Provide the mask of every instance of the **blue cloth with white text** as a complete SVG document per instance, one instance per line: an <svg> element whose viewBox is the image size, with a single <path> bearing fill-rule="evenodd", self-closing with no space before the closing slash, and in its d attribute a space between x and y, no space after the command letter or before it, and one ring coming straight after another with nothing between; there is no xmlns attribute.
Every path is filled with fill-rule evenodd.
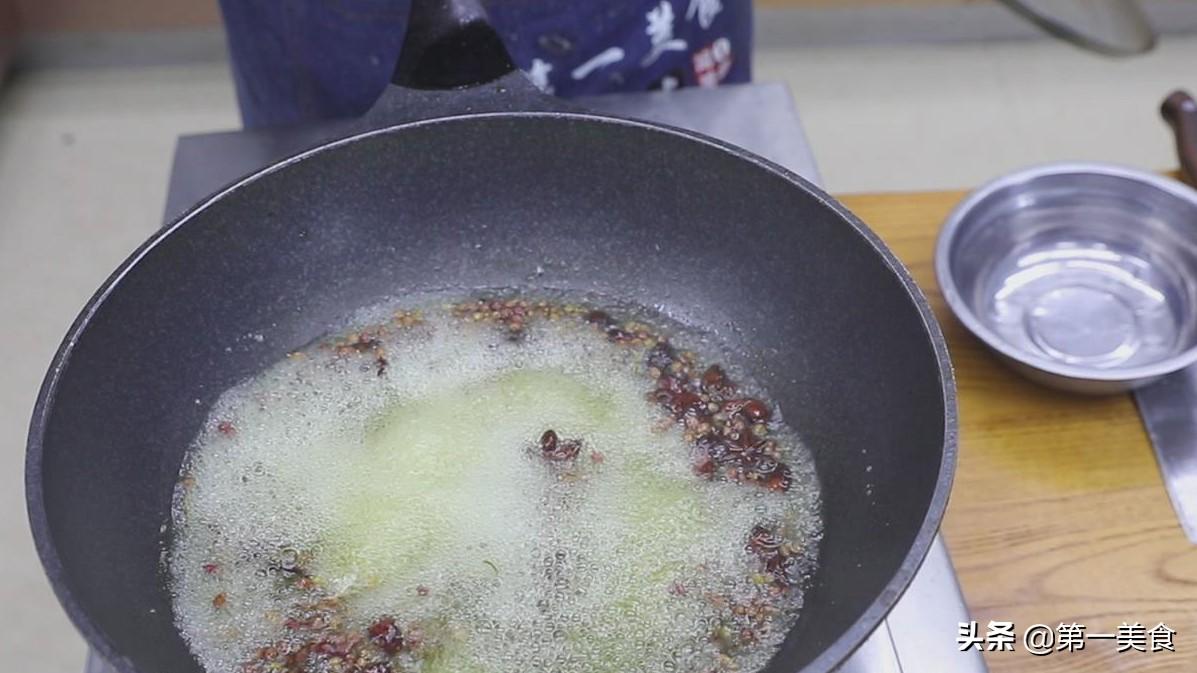
<svg viewBox="0 0 1197 673"><path fill-rule="evenodd" d="M493 0L486 5L493 24L502 36L515 62L542 89L564 97L615 92L702 86L749 81L752 29L751 0ZM367 110L388 82L402 43L408 9L408 0L221 0L244 125L251 128L359 115Z"/></svg>

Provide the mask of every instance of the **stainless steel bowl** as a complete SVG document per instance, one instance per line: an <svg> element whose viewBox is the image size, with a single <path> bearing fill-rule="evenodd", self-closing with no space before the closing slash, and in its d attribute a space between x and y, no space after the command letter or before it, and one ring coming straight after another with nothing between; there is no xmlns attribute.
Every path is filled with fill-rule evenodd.
<svg viewBox="0 0 1197 673"><path fill-rule="evenodd" d="M1054 164L1017 172L985 185L962 202L949 217L937 241L935 269L947 303L965 326L1022 374L1044 384L1084 393L1110 393L1138 387L1197 362L1197 192L1181 183L1153 174L1104 164Z"/></svg>

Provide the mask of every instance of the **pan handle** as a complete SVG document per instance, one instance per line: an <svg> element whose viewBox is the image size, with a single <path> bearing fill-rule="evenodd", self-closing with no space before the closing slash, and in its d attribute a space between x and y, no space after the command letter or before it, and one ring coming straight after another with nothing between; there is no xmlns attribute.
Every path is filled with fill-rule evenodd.
<svg viewBox="0 0 1197 673"><path fill-rule="evenodd" d="M1161 107L1161 114L1174 131L1178 155L1183 173L1190 184L1197 186L1197 101L1185 91L1176 90L1165 99Z"/></svg>
<svg viewBox="0 0 1197 673"><path fill-rule="evenodd" d="M393 84L411 89L432 90L449 90L485 84L517 71L497 31L489 24L486 14L477 0L412 0L406 37L391 80Z"/></svg>
<svg viewBox="0 0 1197 673"><path fill-rule="evenodd" d="M546 110L559 111L572 109L569 105L541 91L517 68L478 0L411 0L407 33L391 81L358 126L374 129L411 121L430 119L466 113Z"/></svg>

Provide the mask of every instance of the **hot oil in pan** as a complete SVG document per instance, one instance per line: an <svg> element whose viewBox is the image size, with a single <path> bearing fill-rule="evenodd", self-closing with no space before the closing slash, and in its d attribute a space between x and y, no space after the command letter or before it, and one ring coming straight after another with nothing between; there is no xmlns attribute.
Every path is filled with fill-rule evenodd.
<svg viewBox="0 0 1197 673"><path fill-rule="evenodd" d="M190 451L177 491L168 560L177 624L207 671L384 673L433 672L751 671L765 665L798 615L805 579L814 567L820 528L818 485L809 455L763 394L736 368L711 366L721 355L682 349L708 346L710 339L635 308L582 303L560 296L536 300L498 292L482 299L425 301L417 310L372 309L351 328L295 354L222 396Z"/></svg>

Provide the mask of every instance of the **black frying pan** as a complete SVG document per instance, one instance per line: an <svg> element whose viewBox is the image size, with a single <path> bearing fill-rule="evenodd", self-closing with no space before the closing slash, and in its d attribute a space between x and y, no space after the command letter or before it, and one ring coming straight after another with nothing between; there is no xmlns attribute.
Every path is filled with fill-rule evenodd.
<svg viewBox="0 0 1197 673"><path fill-rule="evenodd" d="M748 364L813 450L823 487L825 536L804 612L767 671L812 673L833 670L876 627L909 584L937 531L948 495L955 458L955 394L945 345L928 306L905 270L869 230L830 197L792 173L736 148L681 130L575 112L535 91L511 66L498 39L469 2L418 1L395 82L363 124L375 127L268 167L203 202L145 243L109 278L76 319L50 367L34 411L28 444L26 497L38 551L61 603L90 643L122 673L179 673L200 670L174 626L160 571L164 526L183 454L218 394L316 338L356 309L406 290L527 286L537 265L544 269L534 286L587 291L663 307L673 318L718 330L757 358Z"/></svg>

